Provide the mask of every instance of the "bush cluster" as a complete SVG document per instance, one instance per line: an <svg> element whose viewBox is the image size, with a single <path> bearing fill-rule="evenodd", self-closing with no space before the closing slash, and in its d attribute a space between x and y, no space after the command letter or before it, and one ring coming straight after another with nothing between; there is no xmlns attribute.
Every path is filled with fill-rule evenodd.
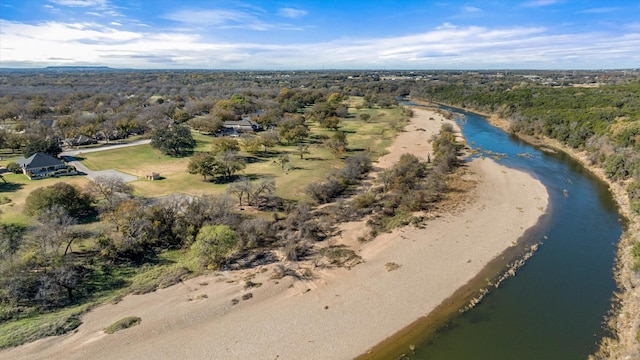
<svg viewBox="0 0 640 360"><path fill-rule="evenodd" d="M315 182L308 185L306 192L309 196L317 202L323 204L331 201L339 196L351 185L357 184L371 169L371 160L367 154L356 154L345 159L345 166L340 170L328 176L324 182Z"/></svg>

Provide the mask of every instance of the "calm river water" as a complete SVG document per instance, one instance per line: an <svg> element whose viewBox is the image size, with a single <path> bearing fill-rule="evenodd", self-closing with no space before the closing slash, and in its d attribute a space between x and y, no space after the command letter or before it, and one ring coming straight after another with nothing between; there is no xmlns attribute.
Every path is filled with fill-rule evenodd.
<svg viewBox="0 0 640 360"><path fill-rule="evenodd" d="M613 276L616 247L624 227L607 186L567 155L546 153L492 126L483 118L475 114L447 108L466 117L461 123L465 137L472 148L507 154L499 163L531 173L546 186L550 195L550 212L544 223L528 235L527 241L543 243L539 249L518 272L516 276L505 281L499 289L490 293L477 307L461 315L456 315L442 328L416 345L412 359L585 359L597 349L597 343L605 333L602 323L610 308L612 296L617 287Z"/></svg>

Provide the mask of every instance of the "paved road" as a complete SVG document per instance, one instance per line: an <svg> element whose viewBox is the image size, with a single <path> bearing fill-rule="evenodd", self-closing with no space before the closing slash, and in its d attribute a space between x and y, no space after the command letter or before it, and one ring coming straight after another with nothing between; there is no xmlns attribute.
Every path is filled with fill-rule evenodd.
<svg viewBox="0 0 640 360"><path fill-rule="evenodd" d="M63 151L59 156L73 156L78 155L83 153L87 153L101 151L116 149L126 147L136 146L145 144L149 144L151 141L149 138L144 140L137 140L129 143L121 144L110 144L98 147L83 149Z"/></svg>
<svg viewBox="0 0 640 360"><path fill-rule="evenodd" d="M92 180L99 176L116 176L120 178L125 182L129 182L137 180L139 177L111 169L109 170L94 171L89 169L79 161L75 160L75 156L85 153L109 150L121 148L146 144L150 143L150 140L139 140L130 143L122 144L107 145L88 149L70 150L62 152L60 155L66 162L75 167L78 171L86 174Z"/></svg>

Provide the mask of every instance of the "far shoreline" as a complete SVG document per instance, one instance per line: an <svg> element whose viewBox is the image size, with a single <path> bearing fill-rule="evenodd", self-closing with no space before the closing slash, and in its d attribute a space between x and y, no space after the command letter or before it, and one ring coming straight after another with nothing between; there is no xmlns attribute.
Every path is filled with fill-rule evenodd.
<svg viewBox="0 0 640 360"><path fill-rule="evenodd" d="M638 337L640 333L640 304L637 300L640 296L640 274L630 268L632 261L631 251L634 242L640 232L640 216L632 214L624 185L610 180L604 173L603 169L590 163L584 150L574 149L562 144L557 140L541 136L529 136L511 132L508 120L502 118L495 114L482 112L477 110L443 103L436 103L412 99L415 103L431 105L442 105L477 114L483 117L492 125L508 133L516 136L527 143L553 151L559 151L564 153L581 164L588 171L601 181L607 184L612 195L617 205L619 214L626 225L617 246L616 263L613 271L619 290L613 295L611 303L611 312L605 320L613 336L603 338L598 346L598 350L595 355L601 358L610 358L614 359L637 356L640 351L638 345Z"/></svg>

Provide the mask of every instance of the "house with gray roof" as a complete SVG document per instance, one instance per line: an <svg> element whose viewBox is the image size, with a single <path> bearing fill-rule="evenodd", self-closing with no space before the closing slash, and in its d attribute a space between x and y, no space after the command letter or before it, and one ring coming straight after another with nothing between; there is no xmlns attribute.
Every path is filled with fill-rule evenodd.
<svg viewBox="0 0 640 360"><path fill-rule="evenodd" d="M27 158L20 159L16 162L21 168L24 174L32 180L37 179L56 176L72 175L77 173L74 169L69 169L65 163L58 159L46 153L39 152Z"/></svg>
<svg viewBox="0 0 640 360"><path fill-rule="evenodd" d="M225 121L222 127L229 129L233 129L240 132L252 132L263 131L263 126L250 119L250 117L244 117L240 120L236 121Z"/></svg>
<svg viewBox="0 0 640 360"><path fill-rule="evenodd" d="M97 142L96 140L90 137L83 135L79 135L79 136L72 138L65 139L63 142L66 146L80 146L92 144L96 144Z"/></svg>

